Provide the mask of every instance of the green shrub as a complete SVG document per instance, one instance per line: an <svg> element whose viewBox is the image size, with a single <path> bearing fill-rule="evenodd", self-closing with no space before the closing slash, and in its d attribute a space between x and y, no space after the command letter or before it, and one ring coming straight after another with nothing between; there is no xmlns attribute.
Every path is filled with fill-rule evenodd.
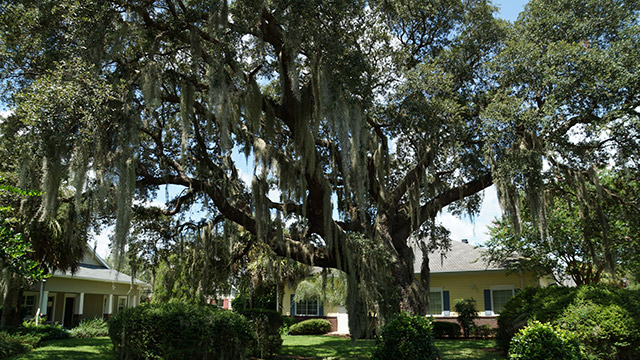
<svg viewBox="0 0 640 360"><path fill-rule="evenodd" d="M640 330L636 322L639 315L634 316L617 304L611 303L606 305L596 304L590 300L579 299L576 304L571 304L557 321L562 328L574 331L585 346L588 354L598 359L635 359L640 353L640 347L638 331Z"/></svg>
<svg viewBox="0 0 640 360"><path fill-rule="evenodd" d="M283 325L280 329L281 336L282 335L286 335L290 333L290 327L294 325L296 323L296 319L292 317L288 316L283 316Z"/></svg>
<svg viewBox="0 0 640 360"><path fill-rule="evenodd" d="M551 322L562 314L564 310L574 299L577 292L576 288L554 287L540 288L528 287L519 292L506 303L498 318L497 345L506 352L509 349L510 341L517 331L527 325L530 320L537 320L543 322Z"/></svg>
<svg viewBox="0 0 640 360"><path fill-rule="evenodd" d="M400 313L382 328L381 334L377 339L372 358L378 360L398 359L409 360L429 360L437 358L437 352L434 343L432 322L424 316L412 316L405 313Z"/></svg>
<svg viewBox="0 0 640 360"><path fill-rule="evenodd" d="M509 360L546 360L551 359L574 360L580 360L585 358L580 348L580 343L576 336L571 332L556 328L548 323L544 324L537 321L533 321L526 327L520 330L512 340L509 352Z"/></svg>
<svg viewBox="0 0 640 360"><path fill-rule="evenodd" d="M266 356L277 354L281 349L283 340L279 331L284 324L282 315L275 311L271 310L254 309L252 310L247 309L239 312L250 321L254 334L254 338L250 353L253 356L263 358Z"/></svg>
<svg viewBox="0 0 640 360"><path fill-rule="evenodd" d="M473 330L473 335L476 337L480 338L484 338L495 337L496 333L496 329L492 328L490 325L486 324L478 326L475 326Z"/></svg>
<svg viewBox="0 0 640 360"><path fill-rule="evenodd" d="M507 302L499 318L498 345L506 350L513 335L529 321L534 320L551 323L567 330L575 331L589 357L604 359L634 359L640 351L640 291L623 289L602 285L573 288L550 287L546 288L529 288L522 291Z"/></svg>
<svg viewBox="0 0 640 360"><path fill-rule="evenodd" d="M322 319L310 319L308 320L302 321L290 326L290 333L293 335L316 335L325 334L331 331L331 324L328 320Z"/></svg>
<svg viewBox="0 0 640 360"><path fill-rule="evenodd" d="M472 297L467 299L458 299L453 307L458 314L457 319L461 326L464 334L464 337L468 338L475 326L474 319L477 317L476 302Z"/></svg>
<svg viewBox="0 0 640 360"><path fill-rule="evenodd" d="M219 359L232 360L245 358L247 351L253 340L251 326L245 317L239 314L212 306L199 306L177 302L143 305L118 312L109 323L109 333L118 357L134 360L141 359Z"/></svg>
<svg viewBox="0 0 640 360"><path fill-rule="evenodd" d="M440 339L447 337L452 338L461 336L461 326L457 323L451 322L437 321L433 321L433 333L435 338Z"/></svg>
<svg viewBox="0 0 640 360"><path fill-rule="evenodd" d="M0 332L0 358L4 358L19 354L26 353L30 351L38 345L42 338L41 334L24 334L14 333L12 334L5 331Z"/></svg>
<svg viewBox="0 0 640 360"><path fill-rule="evenodd" d="M71 337L78 338L88 338L102 336L109 336L108 324L104 319L100 318L94 318L90 319L82 319L79 325L69 331Z"/></svg>
<svg viewBox="0 0 640 360"><path fill-rule="evenodd" d="M66 339L70 337L69 332L60 325L56 323L56 324L41 324L36 325L34 320L30 320L22 323L22 325L13 331L18 334L39 336L40 341L45 341L61 339Z"/></svg>

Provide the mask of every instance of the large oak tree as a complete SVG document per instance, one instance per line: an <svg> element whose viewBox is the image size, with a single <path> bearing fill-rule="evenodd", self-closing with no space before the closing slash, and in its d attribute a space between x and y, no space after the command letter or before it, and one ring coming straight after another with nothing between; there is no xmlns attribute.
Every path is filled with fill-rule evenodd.
<svg viewBox="0 0 640 360"><path fill-rule="evenodd" d="M33 218L43 222L55 216L60 203L70 202L92 214L116 214L115 247L122 250L127 240L133 198L150 200L166 184L182 190L162 212L178 218L190 212L202 215L200 232L215 231L218 219L234 222L253 235L233 249L240 255L261 241L277 254L308 264L341 269L348 274L348 307L353 335L362 335L369 313L383 318L401 309L425 314L428 285L427 252L446 247L447 233L434 219L443 210L474 213L479 207L481 191L495 182L506 210L517 218L517 193L524 188L544 228L544 161L580 172L610 154L597 144L603 134L613 134L618 123L637 125L638 5L632 1L563 1L563 8L550 1L533 1L514 27L493 18L494 9L484 0L392 1L243 1L123 0L103 1L2 1L1 44L3 86L16 109L3 136L12 139L11 163L14 171L35 174L29 178L46 191L42 203L30 210ZM255 165L251 186L241 181L237 153L250 157ZM635 131L618 146L634 156L638 153ZM420 276L415 276L414 257L425 255ZM75 199L66 198L59 189L76 191ZM578 126L579 138L569 136Z"/></svg>

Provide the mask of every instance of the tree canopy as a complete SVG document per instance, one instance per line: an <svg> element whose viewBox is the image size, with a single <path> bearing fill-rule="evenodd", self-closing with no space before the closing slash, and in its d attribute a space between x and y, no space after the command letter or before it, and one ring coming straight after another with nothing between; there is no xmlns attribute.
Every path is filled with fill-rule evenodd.
<svg viewBox="0 0 640 360"><path fill-rule="evenodd" d="M595 180L588 171L612 163L619 167L636 168L638 151L638 1L533 0L514 25L495 19L494 8L486 0L390 1L255 1L114 0L110 1L67 0L63 1L1 1L0 51L4 95L16 112L7 119L2 141L12 141L6 152L13 171L44 190L43 200L30 214L41 222L54 218L63 204L73 204L76 213L95 216L77 221L88 226L96 217L116 217L114 247L122 251L129 235L133 201L151 200L166 185L182 189L160 212L186 222L185 214L201 214L193 231L201 236L217 231L220 219L240 225L251 236L233 249L240 253L262 242L278 255L309 264L339 269L347 273L347 305L353 335L359 336L369 313L377 313L382 320L401 309L425 314L428 285L428 261L423 261L422 276L414 276L414 257L447 247L448 231L434 221L442 209L473 214L478 210L482 190L495 183L504 208L518 224L519 192L524 192L543 233L546 225L545 183L558 170L583 183ZM255 165L252 184L242 182L236 154L245 154Z"/></svg>

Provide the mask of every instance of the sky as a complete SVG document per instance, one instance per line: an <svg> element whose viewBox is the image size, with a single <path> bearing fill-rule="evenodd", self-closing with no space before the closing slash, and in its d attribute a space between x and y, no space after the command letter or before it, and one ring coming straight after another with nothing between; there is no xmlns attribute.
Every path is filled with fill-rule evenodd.
<svg viewBox="0 0 640 360"><path fill-rule="evenodd" d="M501 212L495 188L496 187L492 186L484 191L484 200L482 204L480 212L472 219L465 216L458 217L448 212L444 211L437 217L437 221L450 230L452 240L459 241L466 238L471 244L480 245L489 240L487 233L487 227L495 218L500 217ZM515 21L518 15L524 8L527 1L523 0L502 0L492 2L499 10L498 16L506 20ZM105 257L109 254L109 238L113 230L113 226L105 229L99 234L94 234L94 240L90 244L96 247L97 252L100 256ZM251 183L253 164L251 160L246 161L242 155L234 156L234 160L239 167L241 177L249 184ZM164 191L160 190L158 193L159 198L154 201L154 205L164 203ZM277 200L277 193L270 193L271 200ZM0 110L7 111L1 105Z"/></svg>

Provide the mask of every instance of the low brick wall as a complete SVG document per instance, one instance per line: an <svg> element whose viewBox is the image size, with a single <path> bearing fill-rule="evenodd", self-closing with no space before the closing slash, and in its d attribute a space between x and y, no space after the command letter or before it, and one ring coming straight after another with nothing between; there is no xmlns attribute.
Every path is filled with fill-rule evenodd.
<svg viewBox="0 0 640 360"><path fill-rule="evenodd" d="M489 325L493 330L498 328L497 320L498 316L483 316L474 319L474 323L478 326ZM451 322L457 323L456 317L449 316L445 317L434 317L434 321Z"/></svg>
<svg viewBox="0 0 640 360"><path fill-rule="evenodd" d="M337 331L337 317L316 316L293 316L293 320L294 319L298 322L311 319L323 319L328 320L331 324L331 332L333 332Z"/></svg>

